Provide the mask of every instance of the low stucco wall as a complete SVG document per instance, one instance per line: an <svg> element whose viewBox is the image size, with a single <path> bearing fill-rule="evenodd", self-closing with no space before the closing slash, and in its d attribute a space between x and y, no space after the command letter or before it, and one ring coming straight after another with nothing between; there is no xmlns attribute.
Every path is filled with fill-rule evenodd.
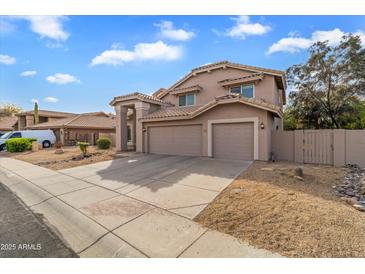
<svg viewBox="0 0 365 274"><path fill-rule="evenodd" d="M272 151L276 160L283 161L294 161L294 153L295 149L294 144L294 131L273 131L271 136L272 142Z"/></svg>
<svg viewBox="0 0 365 274"><path fill-rule="evenodd" d="M243 118L249 118L256 117L259 119L258 126L262 123L265 125L265 129L258 129L259 149L259 160L269 160L271 150L270 145L271 142L270 137L273 118L271 114L264 110L259 109L238 103L234 104L230 104L220 105L191 120L182 120L154 122L144 122L142 127L148 129L148 127L159 126L188 125L202 125L202 146L203 156L208 156L208 120L226 119ZM148 145L148 130L144 131L144 152L149 152Z"/></svg>

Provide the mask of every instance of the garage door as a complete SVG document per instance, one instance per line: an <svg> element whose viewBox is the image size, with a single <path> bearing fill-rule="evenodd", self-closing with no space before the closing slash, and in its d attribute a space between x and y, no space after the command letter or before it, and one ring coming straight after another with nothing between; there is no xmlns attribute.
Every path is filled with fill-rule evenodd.
<svg viewBox="0 0 365 274"><path fill-rule="evenodd" d="M228 124L213 124L213 130L212 134L213 138L213 157L220 158L228 159L247 160L254 160L254 130L253 123L230 123Z"/></svg>
<svg viewBox="0 0 365 274"><path fill-rule="evenodd" d="M177 126L155 127L149 127L149 152L158 154L181 155L198 156L202 155L202 125L191 125L187 126Z"/></svg>

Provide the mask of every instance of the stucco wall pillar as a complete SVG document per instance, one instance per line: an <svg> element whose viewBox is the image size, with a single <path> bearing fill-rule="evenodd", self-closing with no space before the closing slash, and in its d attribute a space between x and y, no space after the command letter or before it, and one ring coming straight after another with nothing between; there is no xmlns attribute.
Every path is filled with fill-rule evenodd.
<svg viewBox="0 0 365 274"><path fill-rule="evenodd" d="M343 129L337 129L333 131L333 152L334 162L334 166L344 166L346 161L346 156L345 137L346 131Z"/></svg>
<svg viewBox="0 0 365 274"><path fill-rule="evenodd" d="M119 151L127 151L127 123L127 114L128 108L125 107L120 105L116 105L118 106L115 106L116 118L116 150Z"/></svg>
<svg viewBox="0 0 365 274"><path fill-rule="evenodd" d="M135 120L136 118L136 152L144 152L143 145L143 123L139 120L142 118L147 114L148 114L150 108L150 104L142 102L137 102L135 105L136 115Z"/></svg>
<svg viewBox="0 0 365 274"><path fill-rule="evenodd" d="M34 116L32 115L27 115L26 118L26 125L25 125L26 127L33 126L34 124Z"/></svg>
<svg viewBox="0 0 365 274"><path fill-rule="evenodd" d="M18 116L18 130L23 130L25 127L25 116Z"/></svg>
<svg viewBox="0 0 365 274"><path fill-rule="evenodd" d="M60 141L62 145L65 145L65 132L64 128L61 128L60 131Z"/></svg>

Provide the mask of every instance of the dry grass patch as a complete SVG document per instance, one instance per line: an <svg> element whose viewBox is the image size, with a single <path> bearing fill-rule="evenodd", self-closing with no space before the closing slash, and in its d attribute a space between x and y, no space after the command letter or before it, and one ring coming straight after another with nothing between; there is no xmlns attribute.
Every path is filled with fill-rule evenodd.
<svg viewBox="0 0 365 274"><path fill-rule="evenodd" d="M229 234L246 241L255 246L273 251L289 257L365 257L365 213L360 212L347 205L335 195L332 186L342 182L346 170L327 166L303 165L304 175L303 182L293 177L294 170L298 165L283 162L275 163L255 162L236 180L217 197L207 208L196 217L196 221L210 228Z"/></svg>
<svg viewBox="0 0 365 274"><path fill-rule="evenodd" d="M68 168L89 164L114 159L118 157L115 152L115 149L101 150L94 146L89 146L88 151L91 156L80 160L73 160L72 158L80 155L81 153L79 147L63 147L64 154L55 154L55 148L45 149L35 152L30 151L19 153L7 153L3 155L44 167L54 170L58 170Z"/></svg>

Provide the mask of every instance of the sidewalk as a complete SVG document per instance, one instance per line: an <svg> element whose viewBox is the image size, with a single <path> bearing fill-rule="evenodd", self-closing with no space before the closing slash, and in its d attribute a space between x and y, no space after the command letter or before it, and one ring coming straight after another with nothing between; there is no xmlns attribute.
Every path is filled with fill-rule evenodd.
<svg viewBox="0 0 365 274"><path fill-rule="evenodd" d="M255 248L232 237L216 231L209 230L189 219L169 211L124 195L120 193L68 175L9 158L0 158L0 181L8 187L36 213L41 214L58 236L81 257L215 257L219 258L230 257L280 257L280 255L263 250Z"/></svg>

